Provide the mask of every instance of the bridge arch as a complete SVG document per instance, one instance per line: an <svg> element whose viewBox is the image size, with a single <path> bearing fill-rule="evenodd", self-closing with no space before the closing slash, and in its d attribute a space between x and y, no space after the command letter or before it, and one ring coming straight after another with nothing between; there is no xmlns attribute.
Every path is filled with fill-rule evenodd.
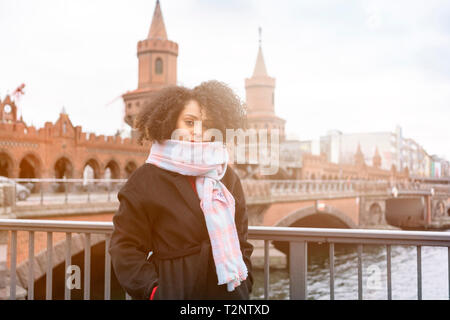
<svg viewBox="0 0 450 320"><path fill-rule="evenodd" d="M65 156L60 156L62 157L58 157L53 166L54 174L54 178L59 179L68 178L68 179L73 177L74 171L74 167L72 162ZM60 182L52 184L53 191L56 192L64 192L66 189L71 190L73 186L72 184L67 184L63 182Z"/></svg>
<svg viewBox="0 0 450 320"><path fill-rule="evenodd" d="M120 179L120 167L117 161L113 158L107 162L107 163L104 169L105 173L108 168L110 172L110 179ZM105 177L106 179L106 176Z"/></svg>
<svg viewBox="0 0 450 320"><path fill-rule="evenodd" d="M137 168L136 162L133 160L128 160L126 163L124 170L125 174L125 178L129 178L130 176Z"/></svg>
<svg viewBox="0 0 450 320"><path fill-rule="evenodd" d="M358 227L346 214L331 206L326 204L317 209L315 206L310 206L296 210L288 214L277 222L274 226L278 227L307 227L330 228L356 228Z"/></svg>
<svg viewBox="0 0 450 320"><path fill-rule="evenodd" d="M32 152L30 152L25 155L20 162L19 167L19 178L38 178L42 176L41 169L42 171L42 165L41 167L42 162L39 156Z"/></svg>
<svg viewBox="0 0 450 320"><path fill-rule="evenodd" d="M65 156L60 156L54 163L54 167L53 165L54 171L54 177L58 179L60 179L64 177L68 178L72 178L73 176L73 165L71 161Z"/></svg>
<svg viewBox="0 0 450 320"><path fill-rule="evenodd" d="M343 228L354 229L359 227L345 214L332 206L324 204L318 208L315 206L310 206L299 209L292 212L281 219L274 225L277 227L301 227L324 228ZM312 254L319 254L326 255L328 251L328 244L322 244L311 242L308 245L308 257ZM281 241L272 241L274 247L285 254L286 254L289 266L289 243Z"/></svg>
<svg viewBox="0 0 450 320"><path fill-rule="evenodd" d="M0 176L4 176L7 177L12 178L13 173L15 164L14 158L8 151L4 150L0 150Z"/></svg>
<svg viewBox="0 0 450 320"><path fill-rule="evenodd" d="M88 159L88 160L84 162L83 169L83 178L85 175L86 170L90 170L92 173L92 178L97 179L103 178L101 176L101 165L99 160L95 157L92 157ZM90 169L87 168L90 167Z"/></svg>

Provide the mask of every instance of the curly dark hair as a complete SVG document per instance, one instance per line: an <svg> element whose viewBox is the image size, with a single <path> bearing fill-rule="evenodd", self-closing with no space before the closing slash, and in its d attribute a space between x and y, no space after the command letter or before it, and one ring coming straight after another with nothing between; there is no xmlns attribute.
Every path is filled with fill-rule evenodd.
<svg viewBox="0 0 450 320"><path fill-rule="evenodd" d="M139 131L138 144L143 145L143 140L156 141L160 142L166 139L170 139L172 133L176 128L177 119L187 103L191 100L197 101L202 109L211 117L215 128L221 131L225 138L226 129L247 129L246 106L236 94L225 83L215 80L211 80L202 83L194 88L190 89L183 86L168 86L154 93L151 97L150 102L142 107L134 121L134 127Z"/></svg>

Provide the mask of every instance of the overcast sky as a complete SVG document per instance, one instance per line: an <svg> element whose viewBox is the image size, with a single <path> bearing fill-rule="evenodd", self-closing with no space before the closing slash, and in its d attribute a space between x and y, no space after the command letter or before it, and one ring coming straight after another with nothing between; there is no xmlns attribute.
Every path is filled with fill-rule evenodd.
<svg viewBox="0 0 450 320"><path fill-rule="evenodd" d="M161 7L169 39L179 43L178 82L191 88L204 80L217 79L228 84L245 100L244 79L252 75L258 48L258 27L262 26L262 46L268 74L276 79L275 112L287 121L286 130L288 136L305 140L319 137L334 128L347 133L381 131L394 131L396 125L402 126L404 136L414 139L430 153L450 158L450 1L317 0L305 1L230 0L226 1L194 0L161 0ZM25 94L19 102L25 123L41 127L47 121L56 121L63 105L75 125L81 125L85 131L111 135L124 126L121 94L137 87L138 61L136 55L137 42L147 37L156 0L101 1L97 0L0 0L0 98L13 91L20 83L26 83Z"/></svg>

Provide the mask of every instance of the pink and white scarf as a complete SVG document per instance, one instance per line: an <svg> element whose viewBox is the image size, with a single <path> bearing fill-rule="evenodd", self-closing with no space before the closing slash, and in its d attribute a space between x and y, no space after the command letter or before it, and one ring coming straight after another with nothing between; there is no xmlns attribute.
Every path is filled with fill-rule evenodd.
<svg viewBox="0 0 450 320"><path fill-rule="evenodd" d="M192 142L180 140L167 139L160 143L153 141L149 156L146 161L164 169L185 175L196 176L195 182L201 208L204 214L212 249L219 285L227 283L227 291L233 291L248 275L248 271L243 259L235 223L235 199L226 187L220 180L226 172L228 160L228 150L221 141L211 142Z"/></svg>

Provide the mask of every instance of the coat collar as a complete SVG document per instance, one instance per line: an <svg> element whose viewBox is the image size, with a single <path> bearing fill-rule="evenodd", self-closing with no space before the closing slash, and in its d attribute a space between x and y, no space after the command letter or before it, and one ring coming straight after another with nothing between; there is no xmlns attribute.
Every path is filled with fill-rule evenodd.
<svg viewBox="0 0 450 320"><path fill-rule="evenodd" d="M202 223L206 228L206 224L204 214L200 206L200 201L197 194L190 184L186 176L178 173L161 168L153 164L147 163L146 165L154 166L158 171L162 174L168 178L175 186L180 196L185 202L191 210L191 211Z"/></svg>
<svg viewBox="0 0 450 320"><path fill-rule="evenodd" d="M206 224L203 212L200 205L200 201L196 192L192 187L186 176L177 173L174 177L174 183L181 196L185 201L192 211L200 220Z"/></svg>

